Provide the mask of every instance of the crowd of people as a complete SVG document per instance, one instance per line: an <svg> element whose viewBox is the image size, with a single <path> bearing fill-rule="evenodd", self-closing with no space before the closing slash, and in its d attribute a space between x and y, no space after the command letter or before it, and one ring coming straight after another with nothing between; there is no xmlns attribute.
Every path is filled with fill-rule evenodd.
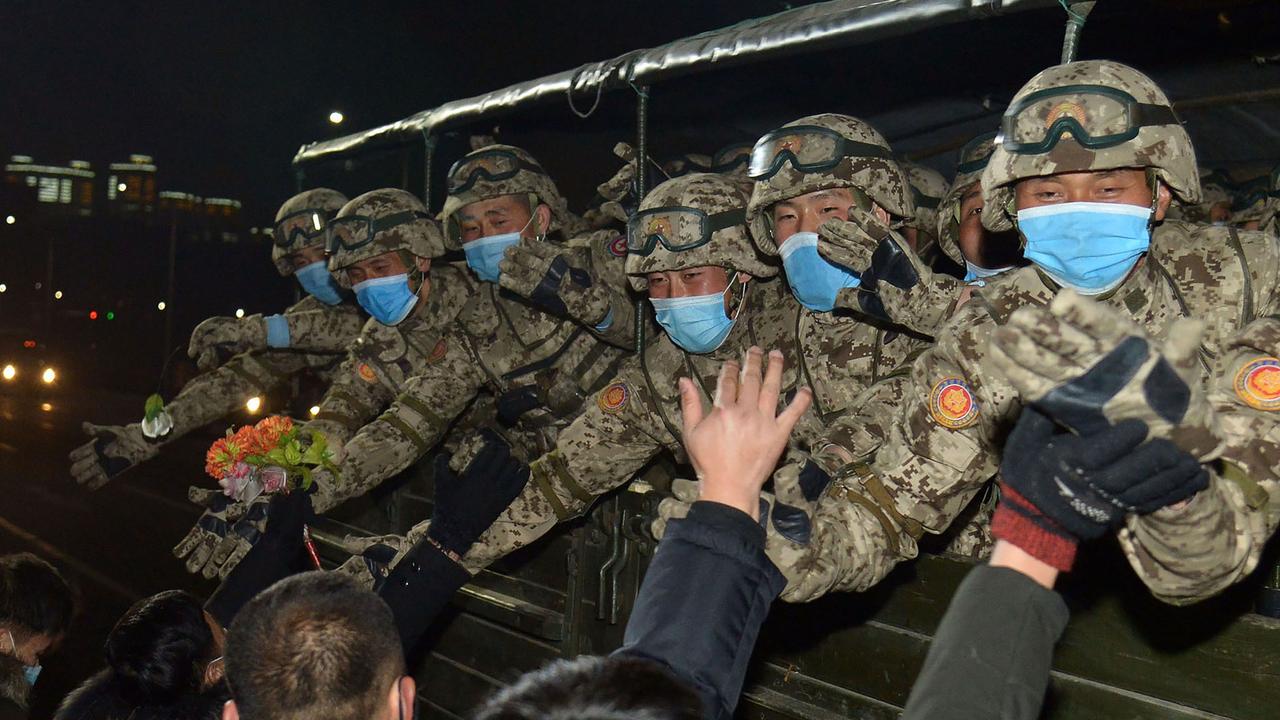
<svg viewBox="0 0 1280 720"><path fill-rule="evenodd" d="M208 508L174 551L190 571L223 581L209 601L169 591L138 602L105 641L105 669L63 702L58 718L403 718L414 714L416 688L405 661L451 598L475 573L584 512L665 451L697 478L675 481L651 529L660 541L619 651L562 661L520 678L477 711L476 718L731 718L760 627L775 600L806 602L833 591L863 591L915 556L925 535L945 535L948 551L980 561L955 596L905 710L906 718L1036 717L1046 690L1053 647L1069 619L1053 583L1072 567L1079 542L1112 535L1149 592L1170 604L1194 604L1251 574L1277 522L1280 385L1278 178L1241 207L1205 191L1191 141L1161 89L1136 68L1092 59L1044 69L1015 94L996 133L977 137L962 150L953 180L902 160L868 122L836 113L807 116L709 158L686 158L677 173L637 198L634 163L600 187L601 204L577 217L533 155L510 145L481 145L449 168L445 206L436 217L410 192L379 188L349 200L333 189L309 189L284 202L276 218L271 257L282 275L295 275L308 297L277 315L208 319L194 330L188 351L205 372L142 423L86 427L93 439L72 453L72 476L95 488L303 370L325 375L330 385L305 431L334 452L290 492L193 492ZM349 539L350 559L334 571L290 575L305 550L304 524L427 458L433 457L433 514L404 535ZM0 688L19 713L42 655L68 628L71 594L55 568L26 555L4 558L0 625ZM632 294L647 298L655 324L638 312ZM979 500L992 484L1000 491L994 506Z"/></svg>

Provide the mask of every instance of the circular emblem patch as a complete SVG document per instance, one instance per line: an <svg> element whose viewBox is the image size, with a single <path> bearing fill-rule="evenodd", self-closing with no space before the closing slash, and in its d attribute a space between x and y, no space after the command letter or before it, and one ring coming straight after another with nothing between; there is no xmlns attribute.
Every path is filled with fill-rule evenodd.
<svg viewBox="0 0 1280 720"><path fill-rule="evenodd" d="M434 363L443 359L447 353L447 341L442 337L435 346L427 359L427 363Z"/></svg>
<svg viewBox="0 0 1280 720"><path fill-rule="evenodd" d="M1234 386L1237 396L1246 404L1256 409L1270 411L1280 410L1280 359L1273 357L1264 357L1243 365L1234 378Z"/></svg>
<svg viewBox="0 0 1280 720"><path fill-rule="evenodd" d="M964 381L959 378L951 377L942 379L932 389L930 396L930 411L933 418L938 424L951 429L960 429L969 427L976 423L979 412L979 407L970 389Z"/></svg>
<svg viewBox="0 0 1280 720"><path fill-rule="evenodd" d="M607 249L614 257L625 257L627 253L627 243L625 235L619 235L607 243Z"/></svg>
<svg viewBox="0 0 1280 720"><path fill-rule="evenodd" d="M616 382L600 391L597 397L597 402L600 409L612 413L616 413L622 410L629 402L629 391L625 383L620 382Z"/></svg>
<svg viewBox="0 0 1280 720"><path fill-rule="evenodd" d="M363 363L358 366L357 371L360 377L367 382L371 383L376 382L377 378L373 370L369 365Z"/></svg>

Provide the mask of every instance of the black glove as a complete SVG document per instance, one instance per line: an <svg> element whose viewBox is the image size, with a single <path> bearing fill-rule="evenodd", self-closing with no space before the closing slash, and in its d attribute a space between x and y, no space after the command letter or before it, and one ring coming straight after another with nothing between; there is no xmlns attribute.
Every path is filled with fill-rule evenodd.
<svg viewBox="0 0 1280 720"><path fill-rule="evenodd" d="M499 422L503 427L510 428L515 426L523 414L544 404L540 396L539 387L535 385L528 385L511 389L499 395L496 401L496 415Z"/></svg>
<svg viewBox="0 0 1280 720"><path fill-rule="evenodd" d="M910 257L891 237L886 236L878 244L873 252L870 265L860 275L858 300L861 308L866 314L883 319L890 319L878 294L878 285L881 280L901 290L910 289L920 282L920 277Z"/></svg>
<svg viewBox="0 0 1280 720"><path fill-rule="evenodd" d="M1075 435L1058 427L1049 417L1033 407L1025 407L1006 444L1001 469L1003 481L1044 515L1081 540L1095 538L1120 525L1127 513L1146 514L1188 498L1208 486L1208 476L1198 460L1163 437L1144 442L1149 428L1140 420L1126 420L1088 435Z"/></svg>
<svg viewBox="0 0 1280 720"><path fill-rule="evenodd" d="M511 448L504 439L491 430L481 429L480 434L485 444L460 476L450 469L448 455L437 456L435 467L435 505L427 537L435 541L445 550L461 557L520 493L529 479L529 468L511 456Z"/></svg>
<svg viewBox="0 0 1280 720"><path fill-rule="evenodd" d="M803 545L809 543L812 527L811 515L816 509L816 503L831 481L830 475L814 462L806 459L797 468L796 463L789 463L774 475L775 499L771 516L774 529L781 535L792 542Z"/></svg>
<svg viewBox="0 0 1280 720"><path fill-rule="evenodd" d="M310 496L302 491L295 491L285 495L275 495L270 501L267 512L270 520L256 544L234 568L204 606L224 627L228 627L238 610L258 593L291 573L295 567L304 547L304 525L314 519Z"/></svg>

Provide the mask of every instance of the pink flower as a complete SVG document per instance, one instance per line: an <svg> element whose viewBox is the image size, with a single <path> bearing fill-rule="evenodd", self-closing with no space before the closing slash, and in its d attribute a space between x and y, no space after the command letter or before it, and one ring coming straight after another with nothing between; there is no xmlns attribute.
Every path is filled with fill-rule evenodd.
<svg viewBox="0 0 1280 720"><path fill-rule="evenodd" d="M287 486L287 473L283 468L276 466L267 466L261 470L259 477L263 485L264 492L269 494L279 492L285 490Z"/></svg>
<svg viewBox="0 0 1280 720"><path fill-rule="evenodd" d="M237 461L231 467L227 469L226 474L217 481L227 496L233 498L237 497L255 476L254 468L243 461Z"/></svg>

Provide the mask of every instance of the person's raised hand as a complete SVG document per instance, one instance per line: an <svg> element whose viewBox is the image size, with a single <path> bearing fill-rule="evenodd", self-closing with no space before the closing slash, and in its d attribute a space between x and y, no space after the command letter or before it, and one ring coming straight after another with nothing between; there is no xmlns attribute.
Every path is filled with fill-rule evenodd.
<svg viewBox="0 0 1280 720"><path fill-rule="evenodd" d="M709 413L705 412L697 389L688 377L679 380L683 421L683 444L701 483L701 499L730 505L758 519L760 490L774 470L795 425L811 404L812 396L809 388L801 388L786 408L777 412L784 360L781 351L770 351L768 366L765 371L763 350L753 346L748 351L743 362L728 361L721 367L713 407Z"/></svg>

